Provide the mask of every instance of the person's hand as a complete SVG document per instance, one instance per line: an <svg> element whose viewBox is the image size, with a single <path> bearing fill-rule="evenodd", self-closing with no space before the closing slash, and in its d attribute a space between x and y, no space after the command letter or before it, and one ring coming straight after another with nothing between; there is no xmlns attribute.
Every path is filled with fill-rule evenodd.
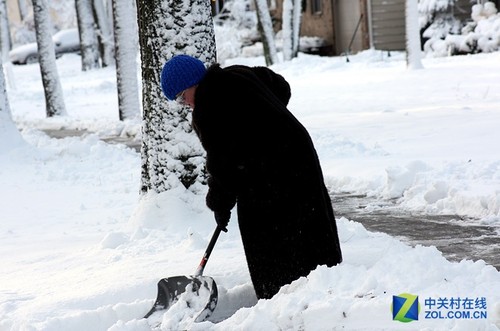
<svg viewBox="0 0 500 331"><path fill-rule="evenodd" d="M229 222L231 212L229 211L215 211L214 214L217 225L219 226L222 231L227 232L227 226Z"/></svg>

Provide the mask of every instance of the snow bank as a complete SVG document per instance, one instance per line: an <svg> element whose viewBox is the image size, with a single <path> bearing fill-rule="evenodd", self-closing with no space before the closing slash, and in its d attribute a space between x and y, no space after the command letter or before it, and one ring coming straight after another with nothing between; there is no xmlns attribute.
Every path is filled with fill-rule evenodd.
<svg viewBox="0 0 500 331"><path fill-rule="evenodd" d="M430 38L424 45L424 49L428 56L433 56L435 57L462 54L486 53L498 51L500 47L500 14L497 13L497 9L494 2L488 1L483 4L478 3L472 6L472 10L471 15L472 21L465 24L459 33L451 31L446 31L450 22L445 21L438 27L434 26L435 31L431 31L427 30L423 35ZM455 30L459 22L454 22Z"/></svg>

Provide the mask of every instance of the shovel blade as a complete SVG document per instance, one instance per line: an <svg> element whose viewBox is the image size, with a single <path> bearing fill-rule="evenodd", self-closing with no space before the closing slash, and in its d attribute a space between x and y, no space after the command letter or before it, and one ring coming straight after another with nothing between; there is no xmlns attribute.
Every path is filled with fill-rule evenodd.
<svg viewBox="0 0 500 331"><path fill-rule="evenodd" d="M217 287L215 282L211 277L203 276L176 276L162 279L158 283L158 292L156 301L150 311L146 314L144 318L150 317L153 313L164 310L167 310L178 301L180 296L184 296L187 301L187 306L192 308L200 307L199 312L194 322L201 322L208 318L212 313L217 305L218 295ZM199 302L203 299L205 302Z"/></svg>

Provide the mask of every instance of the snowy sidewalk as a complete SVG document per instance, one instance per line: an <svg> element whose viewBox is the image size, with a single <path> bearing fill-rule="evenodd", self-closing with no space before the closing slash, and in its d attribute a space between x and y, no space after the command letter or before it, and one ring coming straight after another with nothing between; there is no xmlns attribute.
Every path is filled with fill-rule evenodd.
<svg viewBox="0 0 500 331"><path fill-rule="evenodd" d="M45 129L41 130L49 136L53 138L78 137L89 134L93 133L86 130L63 129L57 130L49 129ZM129 147L134 149L138 152L140 152L140 141L135 140L130 138L117 136L108 136L106 137L100 137L100 139L106 142L110 143L119 144L123 144Z"/></svg>
<svg viewBox="0 0 500 331"><path fill-rule="evenodd" d="M448 260L458 262L464 259L469 259L474 261L482 260L500 270L500 229L492 226L478 225L473 222L463 222L460 216L454 215L428 215L407 213L397 206L394 202L380 201L365 196L346 194L333 194L332 200L337 219L342 217L359 222L370 231L386 233L411 245L435 246ZM134 139L115 136L100 138L106 142L116 144L124 144L140 153L140 142ZM92 133L85 130L66 130L43 130L48 136L55 138L60 138L86 135ZM372 206L378 206L375 210Z"/></svg>
<svg viewBox="0 0 500 331"><path fill-rule="evenodd" d="M393 202L380 201L364 196L344 194L332 196L333 204L338 217L345 217L360 223L369 231L386 233L411 245L434 246L450 261L458 262L464 259L476 261L482 260L500 270L500 231L498 227L476 224L463 219L456 215L428 215L407 213ZM374 206L379 206L375 210Z"/></svg>

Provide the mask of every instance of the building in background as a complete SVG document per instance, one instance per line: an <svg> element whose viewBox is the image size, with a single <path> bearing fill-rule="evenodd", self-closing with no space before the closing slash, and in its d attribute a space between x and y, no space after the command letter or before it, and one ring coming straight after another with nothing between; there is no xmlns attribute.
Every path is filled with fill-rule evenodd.
<svg viewBox="0 0 500 331"><path fill-rule="evenodd" d="M320 37L325 44L318 48L319 53L326 55L339 55L353 53L372 48L379 50L392 51L398 51L405 50L405 0L303 0L302 24L300 34L302 36L313 36ZM471 14L471 9L474 4L487 2L484 0L457 0L449 9L455 17L463 22L470 20ZM276 10L272 11L276 22L276 28L280 30L280 20L283 0L277 0ZM499 8L500 0L493 1Z"/></svg>

